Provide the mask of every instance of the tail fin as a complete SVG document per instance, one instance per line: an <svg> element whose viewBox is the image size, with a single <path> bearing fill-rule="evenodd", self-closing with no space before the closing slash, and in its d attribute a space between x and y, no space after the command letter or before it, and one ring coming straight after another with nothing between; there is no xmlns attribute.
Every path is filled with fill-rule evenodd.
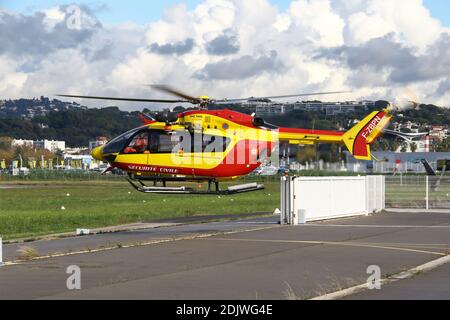
<svg viewBox="0 0 450 320"><path fill-rule="evenodd" d="M349 150L356 159L363 160L371 160L371 153L370 146L381 134L383 130L389 123L392 117L387 111L376 111L371 114L346 133L343 137L343 141Z"/></svg>

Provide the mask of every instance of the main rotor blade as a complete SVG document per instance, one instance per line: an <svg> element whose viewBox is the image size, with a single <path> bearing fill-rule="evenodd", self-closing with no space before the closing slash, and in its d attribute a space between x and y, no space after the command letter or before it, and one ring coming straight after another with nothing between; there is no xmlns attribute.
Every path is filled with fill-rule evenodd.
<svg viewBox="0 0 450 320"><path fill-rule="evenodd" d="M335 92L326 92L314 93L300 94L286 95L278 96L258 97L254 97L238 99L229 99L217 100L213 101L218 103L225 102L236 102L252 100L274 99L288 98L297 97L316 96L321 95L327 95L336 94L351 93L351 91L339 91Z"/></svg>
<svg viewBox="0 0 450 320"><path fill-rule="evenodd" d="M173 95L190 101L194 103L199 103L199 99L191 96L176 89L167 85L151 85L149 86L157 90L168 93Z"/></svg>
<svg viewBox="0 0 450 320"><path fill-rule="evenodd" d="M192 101L180 100L175 100L153 99L144 99L126 98L108 97L90 96L68 95L56 95L59 97L74 98L85 99L104 100L119 101L140 102L144 102L165 103L192 103Z"/></svg>

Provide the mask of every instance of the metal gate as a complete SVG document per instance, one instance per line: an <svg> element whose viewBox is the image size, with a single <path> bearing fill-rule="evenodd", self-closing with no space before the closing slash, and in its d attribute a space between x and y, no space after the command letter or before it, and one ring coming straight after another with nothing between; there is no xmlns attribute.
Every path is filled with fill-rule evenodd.
<svg viewBox="0 0 450 320"><path fill-rule="evenodd" d="M282 177L281 182L281 224L292 224L305 223L311 221L331 219L360 215L365 215L384 210L385 206L385 197L384 193L385 189L383 176L372 176L368 177Z"/></svg>

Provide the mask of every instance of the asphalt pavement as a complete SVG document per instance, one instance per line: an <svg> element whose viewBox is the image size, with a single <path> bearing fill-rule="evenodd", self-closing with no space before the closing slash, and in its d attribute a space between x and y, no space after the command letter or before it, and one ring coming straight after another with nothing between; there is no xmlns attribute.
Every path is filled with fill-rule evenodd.
<svg viewBox="0 0 450 320"><path fill-rule="evenodd" d="M349 218L299 226L280 226L277 217L261 218L180 225L56 240L45 240L32 243L5 245L4 255L8 265L0 268L0 299L172 299L179 300L242 299L263 300L308 299L365 283L370 275L366 272L369 266L378 266L384 278L446 256L450 248L450 213L385 213L364 217ZM449 299L449 265L444 265L434 270L384 286L381 290L360 292L346 299ZM78 266L81 271L81 290L68 290L67 284L69 266ZM36 260L22 262L17 250L24 245L32 247L41 257Z"/></svg>

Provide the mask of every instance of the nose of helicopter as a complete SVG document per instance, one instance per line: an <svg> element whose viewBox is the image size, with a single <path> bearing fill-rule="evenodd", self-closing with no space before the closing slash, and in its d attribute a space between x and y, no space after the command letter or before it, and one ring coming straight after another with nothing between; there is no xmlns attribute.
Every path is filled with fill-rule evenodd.
<svg viewBox="0 0 450 320"><path fill-rule="evenodd" d="M94 148L91 153L92 157L96 160L101 161L103 160L103 155L102 151L103 147L101 146Z"/></svg>

